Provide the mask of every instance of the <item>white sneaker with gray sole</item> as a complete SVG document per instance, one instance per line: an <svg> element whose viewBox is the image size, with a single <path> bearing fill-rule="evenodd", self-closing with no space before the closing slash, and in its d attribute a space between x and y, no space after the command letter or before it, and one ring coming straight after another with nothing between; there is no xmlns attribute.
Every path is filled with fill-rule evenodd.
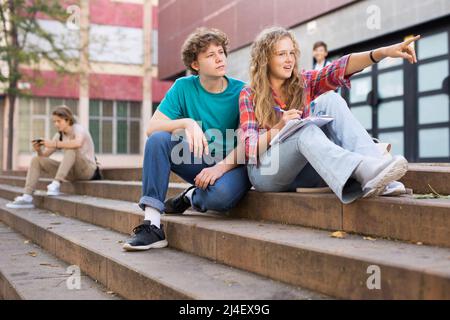
<svg viewBox="0 0 450 320"><path fill-rule="evenodd" d="M19 196L15 198L14 201L7 204L6 205L7 208L18 209L32 209L35 207L31 199L31 201L26 200L23 196Z"/></svg>
<svg viewBox="0 0 450 320"><path fill-rule="evenodd" d="M394 156L390 163L377 175L371 180L366 183L363 187L364 194L363 197L364 198L374 197L382 194L390 183L400 179L406 174L408 167L408 162L404 157L400 156Z"/></svg>

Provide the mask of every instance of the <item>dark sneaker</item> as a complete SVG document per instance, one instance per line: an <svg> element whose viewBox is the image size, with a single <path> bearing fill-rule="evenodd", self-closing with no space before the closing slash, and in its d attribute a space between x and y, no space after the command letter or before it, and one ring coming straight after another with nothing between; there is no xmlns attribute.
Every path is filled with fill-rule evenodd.
<svg viewBox="0 0 450 320"><path fill-rule="evenodd" d="M168 214L181 214L185 211L191 206L190 200L186 197L186 193L192 189L196 187L195 186L191 186L185 190L180 194L177 196L173 198L171 198L165 201L165 213Z"/></svg>
<svg viewBox="0 0 450 320"><path fill-rule="evenodd" d="M144 221L142 225L140 225L133 230L134 234L123 246L123 249L127 251L141 251L148 250L154 248L163 248L168 246L162 224L160 229L155 226L153 224L152 226L150 221Z"/></svg>

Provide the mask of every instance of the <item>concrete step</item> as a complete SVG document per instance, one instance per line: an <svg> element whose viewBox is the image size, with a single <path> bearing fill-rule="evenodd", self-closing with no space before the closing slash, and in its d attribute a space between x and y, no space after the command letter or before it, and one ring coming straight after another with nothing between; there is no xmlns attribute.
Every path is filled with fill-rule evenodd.
<svg viewBox="0 0 450 320"><path fill-rule="evenodd" d="M233 209L229 213L232 217L274 222L330 230L342 230L348 232L378 237L395 239L417 243L421 242L425 244L450 247L450 199L416 199L412 196L392 197L383 197L360 200L350 205L342 205L338 199L333 194L263 193L250 191L244 199ZM62 191L69 194L87 195L95 197L137 202L141 195L141 182L125 181L103 181L67 183L62 184ZM24 178L0 176L0 183L16 186L24 186ZM189 184L171 183L167 197L172 197L186 188ZM41 179L38 188L44 190L51 179ZM0 197L3 192L0 186Z"/></svg>
<svg viewBox="0 0 450 320"><path fill-rule="evenodd" d="M407 186L413 189L416 194L425 194L432 193L434 191L442 195L450 195L450 164L446 163L436 164L428 163L430 164L409 164L409 169L406 175L403 177L402 182Z"/></svg>
<svg viewBox="0 0 450 320"><path fill-rule="evenodd" d="M331 238L329 232L294 226L235 219L217 215L188 212L191 214L179 216L162 215L162 219L166 228L168 241L171 247L204 257L237 268L335 297L355 299L450 299L450 249L416 245L379 239L375 241L365 239L361 236L349 235L344 239ZM133 226L140 224L143 218L141 210L134 203L74 195L56 197L36 196L36 204L43 208L124 233L129 232ZM369 290L366 283L369 277L368 270L373 266L381 271L381 290ZM13 197L12 187L8 187L10 191ZM5 198L6 191L1 196ZM7 188L0 186L3 191Z"/></svg>
<svg viewBox="0 0 450 320"><path fill-rule="evenodd" d="M406 186L407 188L411 188L417 194L427 194L432 192L432 189L437 192L443 195L450 195L450 185L448 182L450 178L450 163L410 163L408 172L401 180ZM105 180L142 181L142 168L110 168L101 170ZM0 174L8 176L17 176L26 177L26 171L4 171ZM185 181L175 174L171 172L170 181L173 182L182 183ZM43 176L50 178L47 174Z"/></svg>
<svg viewBox="0 0 450 320"><path fill-rule="evenodd" d="M38 246L15 232L4 224L0 223L0 264L0 299L9 300L116 300L120 299L119 297L85 275L80 274L79 278L75 279L71 270L68 264L54 257Z"/></svg>
<svg viewBox="0 0 450 320"><path fill-rule="evenodd" d="M136 181L142 181L142 168L109 168L101 170L104 180L113 180ZM26 177L27 171L23 170L5 170L0 172L1 175L22 177ZM170 175L170 182L183 182L185 181L173 172ZM47 174L43 172L42 177L47 178L52 178Z"/></svg>
<svg viewBox="0 0 450 320"><path fill-rule="evenodd" d="M62 183L61 188L61 192L72 194L84 194L98 197L128 201L139 201L142 193L142 183L138 181L101 180L99 181L79 181L72 183ZM0 184L6 184L21 187L25 187L25 178L16 176L4 176L0 176ZM171 197L176 195L191 185L187 183L170 182L167 197ZM37 189L46 190L47 185L51 183L52 179L48 178L41 178L38 183Z"/></svg>
<svg viewBox="0 0 450 320"><path fill-rule="evenodd" d="M54 255L70 264L79 266L81 270L124 298L131 299L249 299L255 300L266 299L324 299L326 296L239 270L199 257L169 248L138 253L128 253L121 250L122 244L126 237L122 234L78 220L66 217L40 209L19 210L6 208L6 200L0 198L0 219L4 222Z"/></svg>

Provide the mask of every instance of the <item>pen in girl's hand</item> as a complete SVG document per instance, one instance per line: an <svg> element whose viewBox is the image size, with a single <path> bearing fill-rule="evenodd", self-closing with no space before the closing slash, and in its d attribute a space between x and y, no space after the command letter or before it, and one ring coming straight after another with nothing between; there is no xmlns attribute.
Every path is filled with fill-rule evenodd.
<svg viewBox="0 0 450 320"><path fill-rule="evenodd" d="M275 110L280 112L284 113L285 111L279 107L274 107Z"/></svg>

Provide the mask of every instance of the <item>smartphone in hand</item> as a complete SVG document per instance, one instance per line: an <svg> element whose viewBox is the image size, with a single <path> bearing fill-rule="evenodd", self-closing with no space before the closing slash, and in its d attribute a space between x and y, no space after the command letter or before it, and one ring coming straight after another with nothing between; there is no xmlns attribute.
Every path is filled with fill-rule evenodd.
<svg viewBox="0 0 450 320"><path fill-rule="evenodd" d="M32 142L34 144L38 143L36 144L40 144L45 140L41 138L35 138L37 139L33 139Z"/></svg>

